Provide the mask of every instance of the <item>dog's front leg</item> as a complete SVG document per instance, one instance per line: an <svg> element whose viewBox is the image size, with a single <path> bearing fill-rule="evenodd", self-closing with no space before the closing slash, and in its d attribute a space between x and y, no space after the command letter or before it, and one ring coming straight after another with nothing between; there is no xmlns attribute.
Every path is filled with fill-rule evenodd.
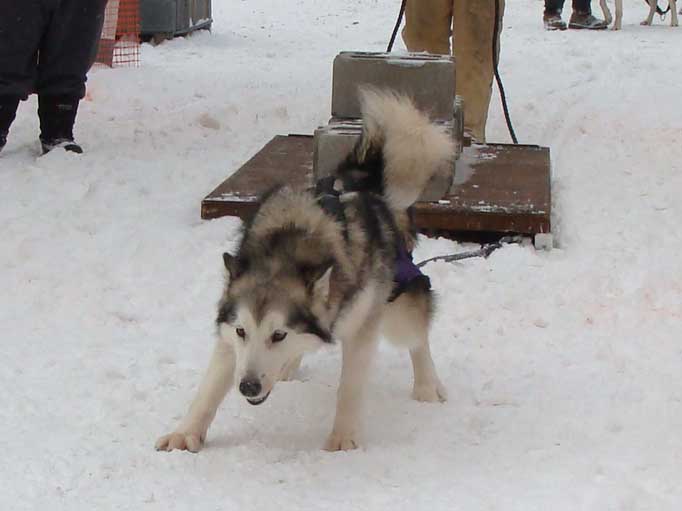
<svg viewBox="0 0 682 511"><path fill-rule="evenodd" d="M367 382L372 360L376 349L378 335L376 322L370 321L371 325L365 326L354 336L343 340L342 345L343 358L340 382L337 394L337 404L336 415L333 428L323 448L328 451L350 450L357 448L361 422L360 417L362 412L364 392Z"/></svg>
<svg viewBox="0 0 682 511"><path fill-rule="evenodd" d="M641 25L652 25L655 13L656 13L657 1L658 0L647 0L648 5L649 3L650 9L649 14L647 18L645 20L641 22Z"/></svg>
<svg viewBox="0 0 682 511"><path fill-rule="evenodd" d="M233 349L219 339L216 344L206 373L187 414L173 433L160 437L155 444L157 450L163 450L170 451L176 449L198 452L201 448L208 429L214 418L218 407L233 383L234 378L235 358Z"/></svg>
<svg viewBox="0 0 682 511"><path fill-rule="evenodd" d="M616 13L615 16L615 20L612 29L615 30L619 30L622 28L623 6L623 0L615 0L615 9Z"/></svg>
<svg viewBox="0 0 682 511"><path fill-rule="evenodd" d="M676 0L669 0L670 4L671 14L671 26L675 27L679 26L678 15L677 9Z"/></svg>

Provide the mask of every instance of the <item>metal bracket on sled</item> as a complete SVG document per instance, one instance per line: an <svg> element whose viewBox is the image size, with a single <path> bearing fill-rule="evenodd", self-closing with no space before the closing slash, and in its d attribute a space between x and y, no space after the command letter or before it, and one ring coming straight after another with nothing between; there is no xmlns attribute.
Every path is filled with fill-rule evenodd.
<svg viewBox="0 0 682 511"><path fill-rule="evenodd" d="M548 251L553 249L554 243L553 235L550 233L539 233L535 234L533 239L534 247L538 250L544 250Z"/></svg>

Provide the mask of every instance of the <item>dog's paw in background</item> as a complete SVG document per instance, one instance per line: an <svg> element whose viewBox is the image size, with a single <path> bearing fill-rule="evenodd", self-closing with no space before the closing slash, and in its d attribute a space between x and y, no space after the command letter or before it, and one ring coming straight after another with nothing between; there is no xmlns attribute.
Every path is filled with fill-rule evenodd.
<svg viewBox="0 0 682 511"><path fill-rule="evenodd" d="M442 384L438 380L436 382L425 384L414 385L412 394L412 398L417 401L424 402L447 402L447 392Z"/></svg>
<svg viewBox="0 0 682 511"><path fill-rule="evenodd" d="M203 443L202 435L200 433L192 432L175 432L162 436L156 441L155 446L156 450L159 451L186 450L193 453L197 453L201 450Z"/></svg>
<svg viewBox="0 0 682 511"><path fill-rule="evenodd" d="M357 449L359 445L356 435L353 433L342 433L332 432L327 439L324 446L324 450L329 452L346 451Z"/></svg>

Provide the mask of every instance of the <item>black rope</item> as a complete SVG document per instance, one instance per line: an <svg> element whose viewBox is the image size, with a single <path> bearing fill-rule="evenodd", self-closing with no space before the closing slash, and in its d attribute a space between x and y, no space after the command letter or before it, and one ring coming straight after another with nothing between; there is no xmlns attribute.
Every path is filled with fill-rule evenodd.
<svg viewBox="0 0 682 511"><path fill-rule="evenodd" d="M431 262L437 261L452 262L470 258L479 257L486 258L496 250L500 248L505 244L509 244L513 243L517 244L521 242L521 237L515 236L507 236L494 243L485 244L480 249L467 252L463 252L456 254L436 256L422 261L415 265L420 268Z"/></svg>
<svg viewBox="0 0 682 511"><path fill-rule="evenodd" d="M494 74L498 87L500 93L505 119L509 133L514 144L518 144L518 140L515 133L510 116L505 92L501 78L498 69L499 54L498 47L498 40L500 17L500 11L499 0L495 0L495 13L493 37L492 45Z"/></svg>
<svg viewBox="0 0 682 511"><path fill-rule="evenodd" d="M402 0L402 2L397 20L392 33L386 52L389 53L391 52L394 44L397 33L402 22L402 18L403 18L406 7L407 0Z"/></svg>

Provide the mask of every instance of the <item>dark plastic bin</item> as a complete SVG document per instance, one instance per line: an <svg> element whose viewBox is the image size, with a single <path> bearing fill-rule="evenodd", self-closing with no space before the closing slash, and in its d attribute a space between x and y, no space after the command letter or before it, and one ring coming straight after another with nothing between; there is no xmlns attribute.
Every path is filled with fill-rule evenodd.
<svg viewBox="0 0 682 511"><path fill-rule="evenodd" d="M183 35L198 29L210 29L212 23L211 12L211 0L140 0L140 17L141 33L143 37L153 37L157 39L168 38L179 35Z"/></svg>

